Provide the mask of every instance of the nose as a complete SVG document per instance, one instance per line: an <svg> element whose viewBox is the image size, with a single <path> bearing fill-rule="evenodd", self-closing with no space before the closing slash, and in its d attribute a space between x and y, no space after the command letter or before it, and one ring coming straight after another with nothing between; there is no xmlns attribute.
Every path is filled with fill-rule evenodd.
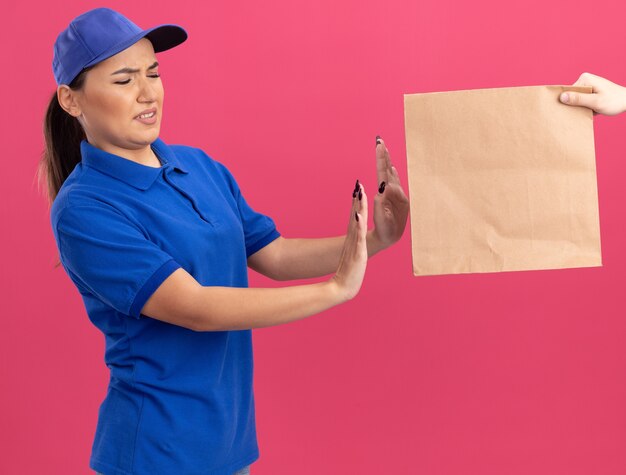
<svg viewBox="0 0 626 475"><path fill-rule="evenodd" d="M140 80L139 95L138 100L141 102L153 102L157 100L158 94L158 89L154 83L156 79L144 77Z"/></svg>

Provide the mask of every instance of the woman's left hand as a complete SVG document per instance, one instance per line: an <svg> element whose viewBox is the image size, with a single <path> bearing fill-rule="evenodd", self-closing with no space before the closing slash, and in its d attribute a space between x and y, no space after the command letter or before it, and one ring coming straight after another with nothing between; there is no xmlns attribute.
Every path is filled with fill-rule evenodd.
<svg viewBox="0 0 626 475"><path fill-rule="evenodd" d="M377 136L376 154L377 174L379 189L374 198L373 220L375 226L373 230L374 237L378 240L382 248L386 248L400 239L405 229L409 210L409 201L402 188L397 170L392 164L388 151L383 140Z"/></svg>

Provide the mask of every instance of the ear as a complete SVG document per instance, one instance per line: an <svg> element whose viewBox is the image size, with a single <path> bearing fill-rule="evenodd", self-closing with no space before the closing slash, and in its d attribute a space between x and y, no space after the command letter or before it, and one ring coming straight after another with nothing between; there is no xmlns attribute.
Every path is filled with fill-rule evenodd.
<svg viewBox="0 0 626 475"><path fill-rule="evenodd" d="M77 98L77 93L69 88L66 84L60 84L57 90L57 98L60 105L66 112L75 117L79 117L82 112L79 104Z"/></svg>

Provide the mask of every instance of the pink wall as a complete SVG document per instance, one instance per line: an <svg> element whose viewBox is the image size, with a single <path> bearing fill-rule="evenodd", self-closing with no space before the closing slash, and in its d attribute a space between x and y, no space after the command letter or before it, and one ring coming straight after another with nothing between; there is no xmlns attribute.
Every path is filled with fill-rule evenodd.
<svg viewBox="0 0 626 475"><path fill-rule="evenodd" d="M386 474L475 475L502 474L626 474L626 355L625 284L626 116L595 116L595 135L604 267L597 268L425 277L412 277L409 226L400 243L371 259L360 295L349 303L295 323L255 331L255 381L261 458L253 467L253 475ZM402 93L474 88L573 83L584 70L626 85L626 6L622 0L527 2L384 1L164 2L107 2L143 27L169 22L182 24L191 35L184 45L158 55L166 93L161 137L167 142L198 146L232 170L251 205L273 217L284 237L321 237L345 233L353 185L359 177L372 199L376 189L375 134L383 136L407 189ZM4 148L1 179L2 245L0 357L0 474L89 474L88 461L99 406L108 382L103 336L88 320L80 296L62 268L52 269L57 255L46 205L32 180L43 144L41 126L44 109L55 87L51 66L53 41L72 18L101 2L3 2L1 9L2 113L0 117ZM251 272L251 286L283 285Z"/></svg>

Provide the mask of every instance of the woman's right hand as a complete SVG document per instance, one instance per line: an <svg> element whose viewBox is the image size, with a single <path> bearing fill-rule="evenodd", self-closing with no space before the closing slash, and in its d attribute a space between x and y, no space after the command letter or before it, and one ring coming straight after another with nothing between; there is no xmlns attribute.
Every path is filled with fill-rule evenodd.
<svg viewBox="0 0 626 475"><path fill-rule="evenodd" d="M579 78L572 86L592 86L592 93L582 93L569 91L561 93L560 98L561 102L570 105L587 107L593 110L595 115L598 113L609 116L620 114L626 110L626 88L599 76L585 72Z"/></svg>
<svg viewBox="0 0 626 475"><path fill-rule="evenodd" d="M366 237L368 220L368 209L367 198L363 185L357 181L353 193L348 229L340 259L338 269L328 282L335 287L341 300L346 301L355 297L359 292L364 276L368 258L367 243Z"/></svg>

